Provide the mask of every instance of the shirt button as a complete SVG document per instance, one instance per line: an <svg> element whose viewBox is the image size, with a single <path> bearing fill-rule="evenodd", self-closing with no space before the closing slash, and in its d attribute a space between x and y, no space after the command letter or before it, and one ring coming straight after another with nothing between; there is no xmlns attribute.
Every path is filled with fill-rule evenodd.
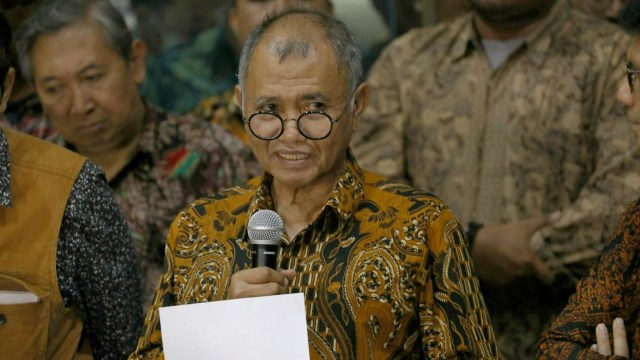
<svg viewBox="0 0 640 360"><path fill-rule="evenodd" d="M4 315L5 314L0 314L0 326L4 325L6 323L6 319Z"/></svg>

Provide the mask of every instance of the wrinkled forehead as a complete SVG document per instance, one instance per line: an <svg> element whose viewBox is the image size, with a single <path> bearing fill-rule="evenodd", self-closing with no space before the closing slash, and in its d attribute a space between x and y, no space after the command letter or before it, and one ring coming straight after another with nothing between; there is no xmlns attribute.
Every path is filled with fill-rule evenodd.
<svg viewBox="0 0 640 360"><path fill-rule="evenodd" d="M310 23L304 24L304 18L294 16L293 19L281 19L282 23L275 26L267 31L257 45L253 57L252 62L264 60L266 57L276 60L277 63L282 64L290 60L294 61L306 59L318 60L322 63L337 67L337 57L334 49L329 39L320 27Z"/></svg>

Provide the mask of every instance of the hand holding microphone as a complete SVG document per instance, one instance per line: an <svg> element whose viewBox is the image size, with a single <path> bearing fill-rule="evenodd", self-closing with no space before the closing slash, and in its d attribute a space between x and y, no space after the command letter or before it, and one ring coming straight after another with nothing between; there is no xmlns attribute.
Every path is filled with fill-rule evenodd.
<svg viewBox="0 0 640 360"><path fill-rule="evenodd" d="M259 210L251 216L248 223L247 232L251 244L252 256L252 269L242 270L232 275L227 295L227 299L273 295L286 293L285 287L292 281L295 274L295 270L277 270L277 257L283 231L283 222L281 218L276 212L269 210Z"/></svg>

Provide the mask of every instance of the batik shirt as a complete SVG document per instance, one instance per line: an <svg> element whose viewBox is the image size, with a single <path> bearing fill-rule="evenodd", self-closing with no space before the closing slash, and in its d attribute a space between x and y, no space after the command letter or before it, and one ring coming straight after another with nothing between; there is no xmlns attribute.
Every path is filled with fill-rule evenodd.
<svg viewBox="0 0 640 360"><path fill-rule="evenodd" d="M296 276L287 288L289 293L304 293L310 349L312 359L419 359L430 358L495 359L496 349L491 325L459 224L451 211L438 198L403 185L386 182L382 177L362 171L349 154L345 167L320 215L293 239L283 238L277 267L296 270ZM145 322L145 329L133 359L163 357L158 308L166 306L221 300L225 299L232 273L252 267L246 227L249 216L258 210L274 208L271 192L272 176L252 179L245 187L237 187L197 201L181 213L172 225L167 243L167 267Z"/></svg>
<svg viewBox="0 0 640 360"><path fill-rule="evenodd" d="M433 192L446 201L465 226L473 221L487 225L512 223L560 211L561 217L558 222L535 233L532 239L533 248L555 276L556 282L551 288L534 279L521 279L506 287L482 289L505 357L521 360L533 357L538 336L565 304L577 281L594 262L619 216L640 191L640 151L639 126L626 120L624 107L615 100L617 86L624 75L626 51L630 44L630 38L614 26L571 10L565 0L559 0L544 21L498 69L492 71L474 27L472 15L466 15L427 29L415 30L397 40L385 50L370 72L372 99L354 139L354 152L364 168L407 182L415 187Z"/></svg>
<svg viewBox="0 0 640 360"><path fill-rule="evenodd" d="M124 217L115 201L102 172L96 165L86 162L82 168L73 187L62 219L56 251L56 270L59 289L65 307L78 309L82 317L86 333L93 345L94 356L98 359L119 359L133 349L141 327L143 318L140 291L140 279L135 255ZM0 207L11 207L10 153L7 139L0 128Z"/></svg>
<svg viewBox="0 0 640 360"><path fill-rule="evenodd" d="M147 64L147 75L141 91L148 100L162 108L181 113L191 111L202 100L210 96L220 94L229 89L233 88L237 81L236 73L238 68L239 50L234 47L235 39L228 27L212 28L197 36L192 42L178 45L165 51L154 58L149 60Z"/></svg>
<svg viewBox="0 0 640 360"><path fill-rule="evenodd" d="M579 283L575 294L571 296L568 304L547 332L543 334L539 346L539 359L600 359L605 357L597 355L590 350L590 346L596 343L595 328L600 322L609 326L609 334L613 333L610 326L616 317L621 317L625 323L627 334L627 342L630 348L630 358L634 360L640 359L640 199L633 204L622 218L615 232L605 247L597 263Z"/></svg>
<svg viewBox="0 0 640 360"><path fill-rule="evenodd" d="M128 223L141 264L145 305L150 304L156 286L162 273L165 240L170 224L178 213L188 204L200 197L228 187L240 184L256 174L248 171L258 167L249 165L252 161L252 151L219 126L214 126L194 117L172 114L150 107L146 111L145 123L138 151L128 165L109 182L117 200L127 217Z"/></svg>
<svg viewBox="0 0 640 360"><path fill-rule="evenodd" d="M208 121L213 124L217 124L225 128L244 143L248 145L248 135L243 122L242 111L240 107L235 100L235 93L233 87L223 93L209 97L200 102L193 111L193 114Z"/></svg>

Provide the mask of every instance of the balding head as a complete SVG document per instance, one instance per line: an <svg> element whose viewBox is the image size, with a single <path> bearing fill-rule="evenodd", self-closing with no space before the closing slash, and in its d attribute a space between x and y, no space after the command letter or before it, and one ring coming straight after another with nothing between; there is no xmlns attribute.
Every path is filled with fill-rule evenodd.
<svg viewBox="0 0 640 360"><path fill-rule="evenodd" d="M241 90L243 90L249 66L257 47L264 46L277 55L281 62L291 57L298 57L305 58L311 55L314 48L319 48L321 43L325 43L333 50L336 61L336 70L344 75L350 92L354 91L363 78L362 61L361 54L355 37L350 33L342 22L323 13L309 9L295 8L283 12L268 18L253 31L244 46L242 51L238 76Z"/></svg>

